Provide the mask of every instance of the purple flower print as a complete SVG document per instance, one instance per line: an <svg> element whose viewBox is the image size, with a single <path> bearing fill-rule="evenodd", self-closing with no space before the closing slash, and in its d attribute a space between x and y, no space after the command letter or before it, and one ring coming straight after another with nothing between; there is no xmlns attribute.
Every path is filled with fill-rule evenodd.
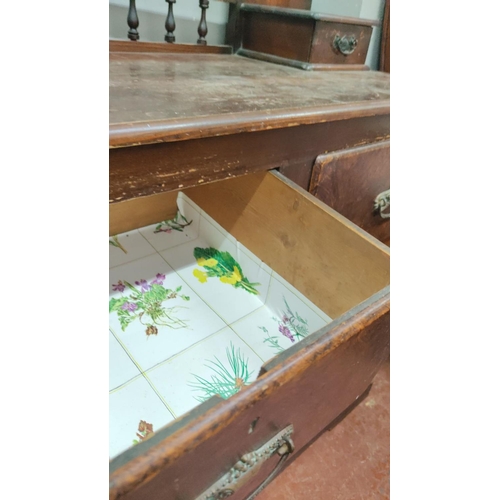
<svg viewBox="0 0 500 500"><path fill-rule="evenodd" d="M163 285L163 281L165 280L165 275L163 274L159 273L155 276L157 277L151 282L151 286L153 284Z"/></svg>
<svg viewBox="0 0 500 500"><path fill-rule="evenodd" d="M292 343L296 341L295 340L288 327L287 327L280 323L279 326L279 331L285 336L290 339Z"/></svg>
<svg viewBox="0 0 500 500"><path fill-rule="evenodd" d="M122 292L125 290L125 286L120 279L117 284L113 284L112 287L113 291L117 291Z"/></svg>
<svg viewBox="0 0 500 500"><path fill-rule="evenodd" d="M137 309L137 305L135 303L125 302L120 309L128 311L133 312Z"/></svg>
<svg viewBox="0 0 500 500"><path fill-rule="evenodd" d="M139 281L135 281L135 285L140 286L141 288L141 292L143 292L143 293L149 290L151 287L144 278Z"/></svg>
<svg viewBox="0 0 500 500"><path fill-rule="evenodd" d="M171 228L167 228L163 229L158 229L153 232L155 233L164 232L169 234L170 232L171 234L172 230Z"/></svg>
<svg viewBox="0 0 500 500"><path fill-rule="evenodd" d="M291 320L284 314L282 318L282 322L285 324L289 322Z"/></svg>

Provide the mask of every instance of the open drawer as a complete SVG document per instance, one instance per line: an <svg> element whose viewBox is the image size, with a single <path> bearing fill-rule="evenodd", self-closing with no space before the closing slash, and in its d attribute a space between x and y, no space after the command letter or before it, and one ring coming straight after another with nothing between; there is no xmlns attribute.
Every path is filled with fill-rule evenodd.
<svg viewBox="0 0 500 500"><path fill-rule="evenodd" d="M345 410L366 390L389 351L389 251L387 247L281 175L273 172L262 172L187 189L183 192L225 230L332 320L262 364L257 378L248 385L242 383L229 399L213 396L112 459L110 463L110 498L142 499L209 500L230 497L236 500L250 498L258 487L280 472L288 457L293 457ZM110 234L115 235L161 221L176 214L177 192L167 193L115 203L110 206ZM147 428L139 429L138 437L147 435ZM147 371L137 376L150 380Z"/></svg>

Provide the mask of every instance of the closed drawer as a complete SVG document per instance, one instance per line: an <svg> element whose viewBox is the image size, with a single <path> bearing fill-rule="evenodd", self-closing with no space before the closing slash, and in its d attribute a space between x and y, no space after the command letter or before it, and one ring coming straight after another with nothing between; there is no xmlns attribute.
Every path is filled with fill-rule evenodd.
<svg viewBox="0 0 500 500"><path fill-rule="evenodd" d="M309 191L316 197L383 242L389 245L390 237L390 211L387 207L381 211L376 205L375 201L380 198L381 194L385 193L387 199L390 186L390 144L388 140L378 143L325 154L318 156L313 167Z"/></svg>
<svg viewBox="0 0 500 500"><path fill-rule="evenodd" d="M352 70L369 69L365 64L373 28L379 22L354 18L332 16L303 10L248 4L243 4L239 10L240 14L241 45L238 49L237 54L308 70Z"/></svg>
<svg viewBox="0 0 500 500"><path fill-rule="evenodd" d="M257 379L228 399L213 398L112 460L110 464L110 498L196 500L230 497L237 500L246 498L273 473L281 459L271 441L283 430L290 430L296 454L364 392L389 351L389 249L311 195L277 173L261 172L185 190L185 194L251 251L332 318L331 322L265 363ZM175 192L164 193L110 205L110 234L116 234L162 220L167 206L174 210ZM252 467L251 473L241 472L242 460L270 442L271 453ZM209 489L221 479L226 484L216 491Z"/></svg>

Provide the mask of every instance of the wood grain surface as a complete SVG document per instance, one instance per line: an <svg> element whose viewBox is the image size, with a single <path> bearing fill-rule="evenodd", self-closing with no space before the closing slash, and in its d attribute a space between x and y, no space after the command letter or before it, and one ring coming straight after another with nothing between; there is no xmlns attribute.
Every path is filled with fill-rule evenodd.
<svg viewBox="0 0 500 500"><path fill-rule="evenodd" d="M176 54L111 52L110 57L109 99L110 113L110 147L119 147L159 142L185 140L194 138L287 127L378 114L389 114L389 76L380 72L365 71L309 72L232 55L204 54Z"/></svg>
<svg viewBox="0 0 500 500"><path fill-rule="evenodd" d="M385 243L389 243L390 235L390 219L384 219L373 210L375 197L390 188L390 144L388 140L382 142L339 151L318 156L314 164L309 192Z"/></svg>

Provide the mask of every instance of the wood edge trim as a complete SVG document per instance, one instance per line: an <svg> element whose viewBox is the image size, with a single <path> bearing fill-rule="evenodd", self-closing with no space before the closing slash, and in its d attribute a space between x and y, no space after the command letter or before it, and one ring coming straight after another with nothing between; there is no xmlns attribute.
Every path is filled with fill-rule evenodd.
<svg viewBox="0 0 500 500"><path fill-rule="evenodd" d="M378 20L373 20L358 18L347 16L337 16L315 12L307 11L309 10L287 8L275 6L270 6L255 4L242 3L240 8L242 12L248 12L263 13L279 15L286 17L293 17L305 19L309 19L359 25L368 26L380 26L381 22Z"/></svg>
<svg viewBox="0 0 500 500"><path fill-rule="evenodd" d="M340 157L346 158L362 153L366 153L383 149L390 146L390 139L384 138L385 139L375 142L346 148L318 155L315 161L315 165L317 162L320 166L324 166L331 162Z"/></svg>
<svg viewBox="0 0 500 500"><path fill-rule="evenodd" d="M377 101L358 101L354 103L338 104L305 108L291 108L268 111L252 111L235 114L231 113L218 115L194 117L177 120L162 120L109 124L109 145L110 149L116 148L203 138L247 132L252 132L320 123L337 121L347 119L381 115L388 115L390 111L390 103L389 98Z"/></svg>
<svg viewBox="0 0 500 500"><path fill-rule="evenodd" d="M236 55L271 63L283 65L291 67L298 69L307 70L312 70L312 64L306 62L293 59L286 58L272 54L263 52L256 51L249 49L244 48L240 48Z"/></svg>
<svg viewBox="0 0 500 500"><path fill-rule="evenodd" d="M370 70L369 66L362 64L339 64L317 63L311 63L285 58L272 54L255 51L248 49L240 48L236 54L237 55L247 57L253 59L287 66L308 71L361 71ZM312 43L308 57L310 57L312 49Z"/></svg>
<svg viewBox="0 0 500 500"><path fill-rule="evenodd" d="M314 71L366 71L370 70L370 67L364 64L344 64L346 65L338 64L331 64L313 63L309 63L310 67L309 70Z"/></svg>
<svg viewBox="0 0 500 500"><path fill-rule="evenodd" d="M367 300L366 308L356 316L346 313L345 321L337 325L316 341L288 358L242 391L233 396L230 400L224 400L193 421L189 422L186 427L179 429L166 439L135 460L124 465L110 475L110 500L115 500L154 478L163 468L222 430L257 400L267 397L277 389L305 371L311 364L323 358L340 345L389 312L390 308L390 295L389 286L382 289L382 295L374 299L378 294Z"/></svg>
<svg viewBox="0 0 500 500"><path fill-rule="evenodd" d="M170 43L123 40L109 40L109 52L142 53L187 53L185 52L208 54L232 54L233 50L231 46L227 45L205 45L178 43Z"/></svg>

